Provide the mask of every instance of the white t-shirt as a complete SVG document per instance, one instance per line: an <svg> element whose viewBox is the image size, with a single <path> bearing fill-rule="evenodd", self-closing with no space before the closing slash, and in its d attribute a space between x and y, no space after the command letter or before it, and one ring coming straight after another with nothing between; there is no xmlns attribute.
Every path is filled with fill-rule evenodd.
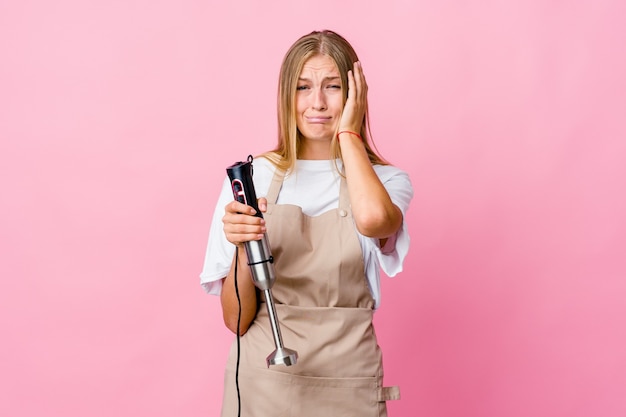
<svg viewBox="0 0 626 417"><path fill-rule="evenodd" d="M338 207L340 179L333 160L297 160L294 172L285 177L276 204L290 204L300 206L304 214L311 216L317 216L327 211ZM202 287L210 294L219 295L222 287L222 278L226 277L231 267L235 246L227 241L223 229L224 208L233 198L230 182L226 176L213 216L203 269L200 275ZM402 271L402 265L409 248L410 239L406 223L404 220L401 228L394 236L390 237L384 247L380 248L378 239L363 236L355 229L362 248L366 276L377 309L380 304L380 268L391 278ZM392 202L400 208L404 217L414 194L408 174L396 167L388 165L375 165L374 169L390 196ZM260 157L253 160L253 181L257 198L266 197L276 167L264 158ZM341 170L341 162L337 161L338 166Z"/></svg>

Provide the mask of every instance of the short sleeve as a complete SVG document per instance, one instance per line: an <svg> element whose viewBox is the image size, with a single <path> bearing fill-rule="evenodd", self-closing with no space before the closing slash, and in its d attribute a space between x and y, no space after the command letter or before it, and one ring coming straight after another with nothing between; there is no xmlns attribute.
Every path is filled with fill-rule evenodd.
<svg viewBox="0 0 626 417"><path fill-rule="evenodd" d="M211 224L205 256L203 269L200 275L201 285L208 294L219 295L221 291L222 283L222 278L226 277L231 267L235 246L229 242L224 235L222 221L225 212L224 208L228 202L232 200L232 193L228 179L225 178L214 212Z"/></svg>
<svg viewBox="0 0 626 417"><path fill-rule="evenodd" d="M380 267L385 274L392 277L402 271L402 266L409 249L410 239L408 228L406 221L406 213L409 208L413 195L413 188L409 177L407 173L397 168L390 166L376 166L375 168L380 178L392 201L400 210L403 216L403 221L401 227L395 234L388 239L384 247L377 249L376 253Z"/></svg>

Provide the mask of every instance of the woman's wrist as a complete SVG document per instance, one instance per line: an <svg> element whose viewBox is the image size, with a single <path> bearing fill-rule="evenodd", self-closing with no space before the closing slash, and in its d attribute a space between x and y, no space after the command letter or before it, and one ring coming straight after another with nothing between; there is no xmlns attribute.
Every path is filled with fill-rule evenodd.
<svg viewBox="0 0 626 417"><path fill-rule="evenodd" d="M357 138L362 142L363 142L363 138L362 137L358 132L350 130L339 130L337 134L336 135L337 140L340 142L340 136L347 136L349 135Z"/></svg>

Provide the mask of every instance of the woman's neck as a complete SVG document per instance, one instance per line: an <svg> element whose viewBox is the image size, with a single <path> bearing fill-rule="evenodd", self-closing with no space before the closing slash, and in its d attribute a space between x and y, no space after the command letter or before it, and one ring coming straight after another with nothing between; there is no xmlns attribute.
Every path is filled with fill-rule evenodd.
<svg viewBox="0 0 626 417"><path fill-rule="evenodd" d="M300 144L300 148L298 152L298 159L307 160L327 160L331 159L331 149L330 145L331 141L321 140L313 140L302 138Z"/></svg>

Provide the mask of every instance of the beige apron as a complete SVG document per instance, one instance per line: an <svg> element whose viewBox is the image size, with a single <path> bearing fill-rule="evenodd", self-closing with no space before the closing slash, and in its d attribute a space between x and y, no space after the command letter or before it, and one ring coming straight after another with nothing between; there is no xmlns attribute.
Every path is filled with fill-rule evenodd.
<svg viewBox="0 0 626 417"><path fill-rule="evenodd" d="M291 366L277 365L267 367L266 358L275 348L266 306L262 304L252 325L240 341L239 381L242 417L387 417L386 400L399 399L399 387L383 387L382 355L375 334L372 322L374 301L367 285L361 248L353 222L345 178L341 178L339 207L314 217L304 215L299 206L275 204L284 178L278 171L274 176L267 198L268 210L265 215L272 254L275 260L276 281L272 289L284 346L298 352L297 364ZM236 417L238 408L235 378L237 347L233 342L226 368L222 417Z"/></svg>

